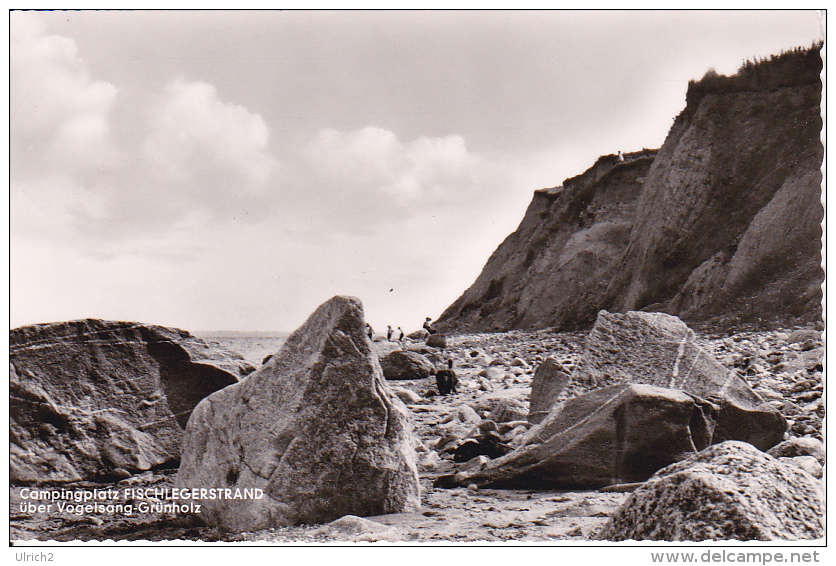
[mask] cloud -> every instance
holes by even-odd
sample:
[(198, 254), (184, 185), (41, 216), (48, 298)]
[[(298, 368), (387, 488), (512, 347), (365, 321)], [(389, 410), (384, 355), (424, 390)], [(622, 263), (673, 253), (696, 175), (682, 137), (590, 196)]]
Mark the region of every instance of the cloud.
[[(228, 220), (260, 219), (270, 210), (264, 203), (279, 166), (268, 150), (269, 132), (262, 118), (241, 106), (221, 99), (212, 84), (173, 78), (159, 93), (120, 100), (117, 88), (108, 82), (93, 80), (74, 40), (50, 34), (33, 14), (15, 12), (11, 20), (10, 87), (11, 203), (15, 216), (12, 228), (29, 237), (55, 240), (61, 245), (75, 244), (103, 256), (125, 249), (126, 240), (145, 241), (150, 235), (158, 239)], [(151, 99), (145, 107), (134, 107), (130, 101)], [(127, 131), (113, 131), (113, 124), (120, 124)], [(131, 120), (116, 119), (119, 112)]]
[(509, 181), (511, 172), (506, 166), (485, 156), (469, 152), (462, 137), (457, 135), (432, 138), (422, 136), (410, 141), (400, 141), (393, 132), (373, 126), (346, 132), (324, 128), (294, 159), (294, 183), (285, 186), (281, 194), (282, 202), (304, 212), (291, 223), (298, 230), (320, 230), (326, 226), (337, 233), (368, 234), (391, 227), (423, 213), (472, 207), (486, 209), (493, 205)]
[(269, 135), (267, 127), (261, 117), (251, 113), (244, 107), (221, 101), (214, 86), (204, 82), (187, 82), (181, 78), (168, 83), (160, 105), (153, 110), (151, 132), (141, 148), (145, 157), (160, 177), (183, 187), (181, 192), (201, 195), (209, 187), (223, 194), (262, 194), (266, 188), (275, 163), (266, 151)]
[(91, 79), (84, 63), (79, 57), (76, 43), (68, 38), (46, 34), (41, 23), (28, 13), (17, 13), (12, 19), (10, 30), (10, 134), (13, 141), (10, 150), (12, 174), (16, 176), (43, 174), (67, 173), (83, 178), (88, 177), (113, 157), (115, 151), (109, 140), (110, 128), (108, 118), (116, 98), (117, 90), (112, 84)]
[(215, 88), (208, 83), (177, 78), (168, 83), (145, 114), (145, 136), (113, 175), (104, 191), (104, 215), (93, 215), (78, 211), (78, 226), (80, 230), (102, 237), (127, 236), (149, 230), (173, 231), (185, 223), (198, 226), (236, 219), (252, 220), (262, 218), (266, 210), (263, 203), (269, 192), (278, 164), (268, 151), (269, 131), (261, 117), (238, 105), (220, 100)]

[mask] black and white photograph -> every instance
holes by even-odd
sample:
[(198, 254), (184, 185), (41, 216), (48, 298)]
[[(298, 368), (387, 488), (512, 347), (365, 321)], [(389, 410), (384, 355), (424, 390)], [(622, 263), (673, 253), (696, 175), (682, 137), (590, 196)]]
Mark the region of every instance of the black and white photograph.
[[(640, 563), (820, 562), (826, 549), (825, 284), (826, 11), (822, 10), (239, 9), (85, 10), (9, 10), (9, 534), (14, 562), (49, 561), (79, 544), (95, 556), (97, 547), (167, 548), (183, 553), (217, 546), (242, 548), (523, 547), (552, 552), (636, 551)], [(113, 558), (127, 565), (143, 556), (122, 548)]]

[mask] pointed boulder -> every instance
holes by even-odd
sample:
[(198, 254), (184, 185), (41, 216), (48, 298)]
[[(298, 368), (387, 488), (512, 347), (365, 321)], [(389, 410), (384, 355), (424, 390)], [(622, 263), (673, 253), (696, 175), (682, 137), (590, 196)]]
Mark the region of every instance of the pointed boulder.
[(538, 424), (544, 420), (569, 381), (569, 375), (565, 372), (560, 363), (552, 358), (546, 358), (536, 371), (532, 380), (528, 419), (533, 424)]
[(361, 303), (357, 298), (337, 296), (320, 306), (286, 342), (268, 364), (241, 382), (209, 396), (197, 406), (187, 426), (182, 459), (174, 486), (181, 489), (220, 489), (242, 494), (244, 499), (214, 498), (197, 493), (202, 508), (199, 516), (207, 523), (238, 531), (248, 531), (306, 523), (325, 523), (346, 515), (369, 516), (420, 509), (419, 487), (412, 433), (407, 409), (386, 384), (376, 355), (367, 336)]

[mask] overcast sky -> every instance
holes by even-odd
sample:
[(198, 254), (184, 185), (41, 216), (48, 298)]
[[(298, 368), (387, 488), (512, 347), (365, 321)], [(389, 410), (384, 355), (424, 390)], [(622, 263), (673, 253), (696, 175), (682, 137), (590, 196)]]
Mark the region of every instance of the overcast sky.
[(698, 79), (710, 68), (729, 75), (745, 60), (809, 44), (823, 36), (817, 12), (546, 11), (424, 12), (186, 11), (10, 13), (10, 325), (92, 317), (162, 324), (192, 330), (293, 330), (321, 303), (337, 293), (361, 297), (369, 321), (381, 332), (389, 324), (415, 331), (426, 316), (436, 317), (473, 282), (494, 249), (519, 223), (535, 189), (557, 185), (589, 167), (599, 155), (659, 147), (684, 103), (688, 79)]

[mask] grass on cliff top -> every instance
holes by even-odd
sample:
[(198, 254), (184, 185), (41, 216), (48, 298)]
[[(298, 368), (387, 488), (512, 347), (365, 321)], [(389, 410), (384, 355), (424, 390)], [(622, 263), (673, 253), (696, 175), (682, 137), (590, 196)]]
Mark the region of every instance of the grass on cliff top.
[(707, 94), (746, 91), (767, 91), (781, 87), (812, 84), (820, 81), (820, 75), (823, 65), (820, 53), (823, 43), (818, 41), (808, 48), (800, 47), (771, 56), (767, 59), (745, 61), (736, 74), (731, 76), (720, 75), (710, 68), (700, 81), (689, 81), (686, 99), (687, 107), (696, 108), (696, 104)]

